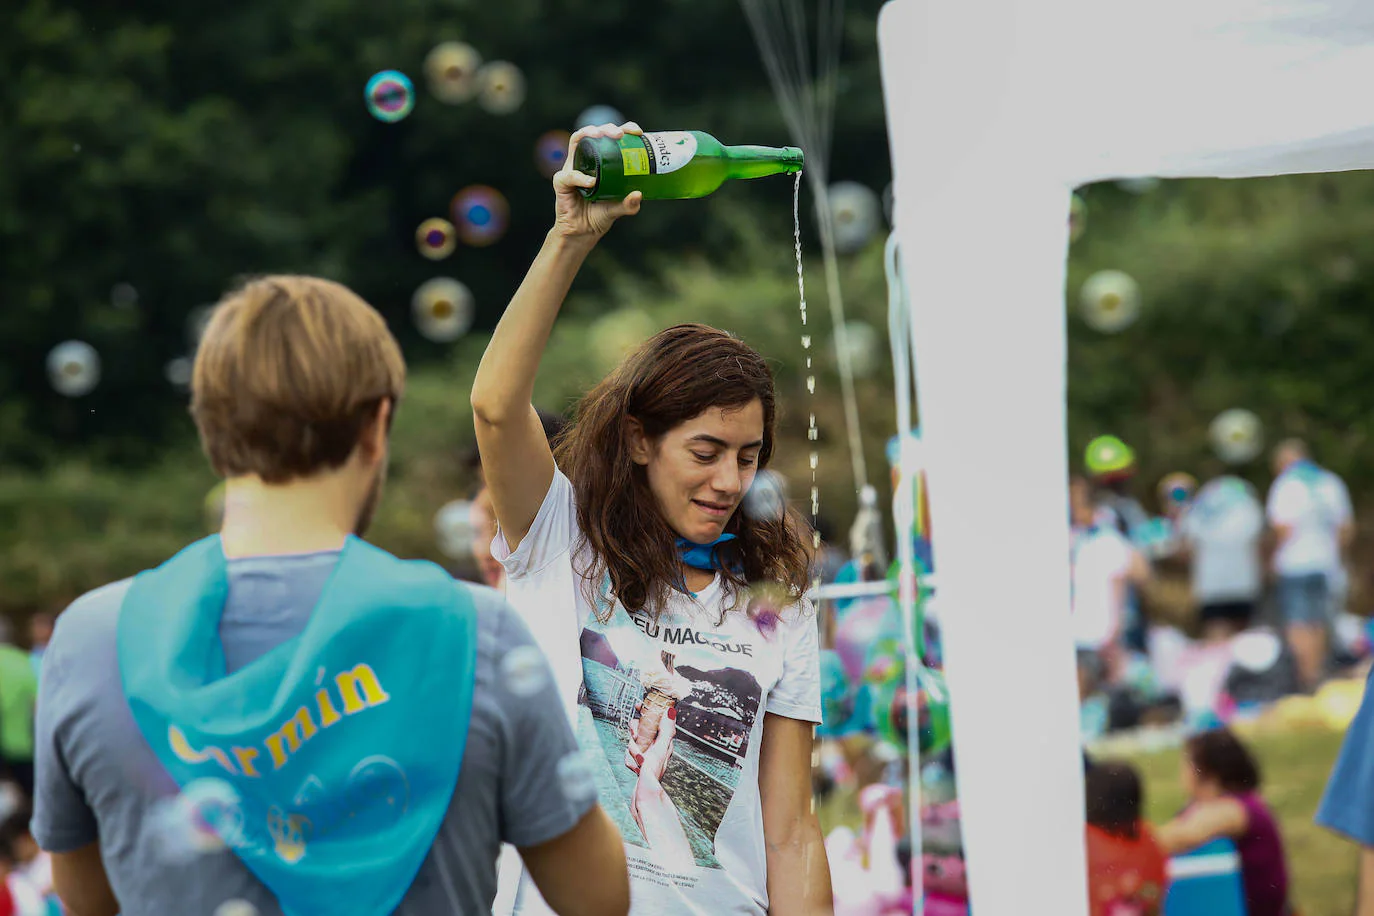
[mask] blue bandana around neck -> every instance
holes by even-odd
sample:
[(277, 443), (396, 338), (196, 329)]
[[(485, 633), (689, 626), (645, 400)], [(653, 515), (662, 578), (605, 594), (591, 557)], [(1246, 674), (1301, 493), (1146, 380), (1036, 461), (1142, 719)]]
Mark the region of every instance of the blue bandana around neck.
[(725, 568), (718, 555), (717, 547), (722, 544), (736, 539), (736, 535), (727, 533), (706, 544), (699, 544), (682, 537), (676, 538), (676, 543), (682, 562), (688, 566), (699, 570), (710, 571)]
[(117, 652), (123, 688), (138, 729), (187, 799), (198, 794), (191, 787), (217, 786), (220, 805), (210, 826), (273, 893), (287, 915), (382, 916), (394, 912), (415, 878), (449, 809), (465, 747), (474, 688), (477, 616), (469, 592), (433, 563), (403, 560), (350, 536), (303, 632), (229, 675), (218, 630), (229, 586), (228, 567), (218, 535), (192, 544), (161, 566), (136, 576), (123, 603), (117, 627)]

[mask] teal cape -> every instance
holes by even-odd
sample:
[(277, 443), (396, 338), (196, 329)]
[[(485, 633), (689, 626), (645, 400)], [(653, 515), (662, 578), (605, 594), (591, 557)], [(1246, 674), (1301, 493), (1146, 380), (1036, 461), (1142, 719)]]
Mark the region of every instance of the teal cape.
[(123, 603), (117, 629), (117, 651), (123, 689), (139, 731), (182, 791), (200, 832), (225, 843), (276, 896), (287, 916), (383, 916), (397, 908), (426, 857), (448, 810), (461, 766), (472, 706), (477, 644), (477, 610), (468, 591), (432, 562), (404, 561), (350, 536), (303, 632), (238, 671), (228, 674), (218, 629), (228, 592), (228, 567), (218, 535), (194, 543), (159, 567), (136, 576)]

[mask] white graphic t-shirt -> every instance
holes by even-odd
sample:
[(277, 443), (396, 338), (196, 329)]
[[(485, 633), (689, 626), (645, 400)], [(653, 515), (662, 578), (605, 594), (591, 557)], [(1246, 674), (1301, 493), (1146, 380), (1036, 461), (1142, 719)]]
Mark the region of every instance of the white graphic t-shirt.
[(808, 603), (787, 610), (776, 624), (761, 626), (741, 609), (720, 615), (730, 597), (719, 578), (694, 596), (675, 594), (658, 619), (614, 605), (608, 622), (598, 620), (597, 603), (605, 588), (584, 590), (574, 555), (579, 543), (573, 487), (558, 470), (528, 534), (512, 554), (499, 532), (492, 551), (509, 572), (507, 599), (520, 612), (549, 659), (598, 791), (601, 805), (620, 828), (626, 844), (633, 914), (718, 916), (767, 913), (766, 864), (758, 768), (765, 712), (814, 723), (821, 722), (817, 625)]

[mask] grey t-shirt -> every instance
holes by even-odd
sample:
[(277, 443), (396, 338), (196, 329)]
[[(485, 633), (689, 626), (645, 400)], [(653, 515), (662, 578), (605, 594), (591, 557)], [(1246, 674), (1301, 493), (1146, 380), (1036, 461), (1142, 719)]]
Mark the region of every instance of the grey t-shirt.
[[(262, 916), (280, 916), (282, 910), (266, 887), (228, 850), (201, 855), (187, 863), (160, 852), (158, 820), (151, 815), (160, 800), (173, 798), (179, 791), (137, 729), (122, 692), (116, 652), (116, 624), (129, 579), (86, 594), (61, 615), (44, 659), (38, 705), (34, 835), (43, 850), (70, 851), (99, 841), (105, 867), (124, 916), (212, 916), (218, 906), (233, 899), (250, 902)], [(522, 664), (518, 680), (502, 677), (501, 659), (515, 650), (535, 645), (527, 628), (496, 591), (454, 583), (472, 591), (479, 618), (474, 698), (465, 752), (453, 799), (432, 849), (397, 911), (397, 916), (489, 913), (496, 889), (496, 861), (501, 842), (529, 848), (565, 834), (596, 804), (577, 785), (565, 794), (557, 775), (559, 762), (578, 749), (543, 656), (536, 671)], [(237, 670), (303, 630), (339, 554), (329, 553), (233, 560), (229, 565), (230, 590), (219, 628), (229, 671)]]

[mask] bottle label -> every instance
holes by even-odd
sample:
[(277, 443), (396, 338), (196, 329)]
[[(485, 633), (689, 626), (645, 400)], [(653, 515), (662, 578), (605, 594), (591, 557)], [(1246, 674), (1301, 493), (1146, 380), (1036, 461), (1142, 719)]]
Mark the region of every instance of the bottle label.
[(692, 160), (697, 150), (697, 140), (690, 132), (682, 131), (647, 133), (642, 136), (650, 156), (650, 167), (655, 174), (664, 174), (681, 169)]
[(645, 144), (641, 138), (631, 135), (622, 136), (620, 143), (624, 176), (639, 176), (651, 174), (651, 160)]

